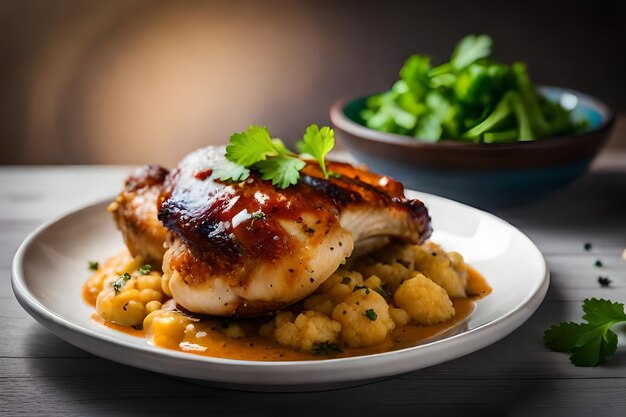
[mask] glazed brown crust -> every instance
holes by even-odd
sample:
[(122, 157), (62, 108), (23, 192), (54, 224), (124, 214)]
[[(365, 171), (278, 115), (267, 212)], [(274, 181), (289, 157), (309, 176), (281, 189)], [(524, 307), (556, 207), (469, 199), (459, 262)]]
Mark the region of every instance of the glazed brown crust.
[(148, 262), (156, 266), (160, 266), (165, 250), (163, 246), (169, 233), (157, 219), (157, 201), (162, 192), (164, 181), (168, 174), (167, 170), (161, 167), (152, 165), (147, 165), (137, 168), (127, 179), (123, 189), (114, 202), (109, 205), (108, 209), (112, 214), (118, 228), (122, 233), (126, 245), (133, 256), (141, 256)]
[[(423, 202), (405, 199), (403, 186), (395, 180), (347, 164), (330, 162), (326, 166), (332, 173), (331, 178), (325, 179), (317, 162), (309, 162), (302, 172), (301, 180), (295, 185), (281, 191), (253, 173), (241, 184), (210, 180), (212, 165), (209, 160), (202, 163), (183, 165), (168, 176), (160, 201), (159, 218), (166, 228), (181, 238), (195, 259), (203, 262), (192, 269), (202, 268), (202, 271), (188, 271), (191, 278), (217, 274), (233, 277), (244, 277), (246, 269), (258, 262), (273, 262), (285, 256), (299, 252), (299, 241), (282, 228), (280, 221), (287, 220), (301, 224), (302, 230), (310, 234), (311, 239), (329, 233), (333, 228), (340, 227), (338, 217), (346, 206), (366, 205), (405, 211), (420, 225), (419, 241), (423, 241), (430, 236), (430, 219)], [(178, 263), (173, 259), (175, 269), (190, 268), (190, 259), (180, 259)], [(315, 218), (315, 222), (308, 224), (304, 218)]]

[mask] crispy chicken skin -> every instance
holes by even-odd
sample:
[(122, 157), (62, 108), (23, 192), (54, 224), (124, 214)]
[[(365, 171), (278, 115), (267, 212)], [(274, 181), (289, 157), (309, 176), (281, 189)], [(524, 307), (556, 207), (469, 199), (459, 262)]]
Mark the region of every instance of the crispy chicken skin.
[[(225, 316), (251, 316), (273, 311), (302, 299), (313, 292), (352, 254), (361, 254), (386, 244), (392, 239), (413, 243), (423, 242), (430, 234), (430, 220), (426, 208), (420, 201), (405, 199), (402, 185), (393, 179), (340, 163), (328, 163), (328, 168), (335, 175), (325, 180), (317, 163), (311, 162), (302, 170), (300, 182), (281, 191), (254, 174), (240, 184), (211, 180), (212, 169), (224, 160), (224, 148), (209, 147), (190, 154), (168, 175), (158, 202), (158, 218), (171, 233), (171, 242), (163, 260), (164, 288), (182, 306), (191, 312)], [(132, 214), (123, 212), (118, 215), (118, 222), (131, 251), (145, 238), (150, 239), (147, 229), (136, 229), (132, 221), (119, 219)], [(128, 209), (135, 204), (125, 204)], [(158, 233), (160, 239), (166, 235)], [(152, 232), (159, 229), (150, 227)]]
[(123, 189), (114, 202), (108, 206), (108, 211), (112, 214), (116, 224), (123, 236), (126, 245), (133, 256), (142, 256), (147, 262), (157, 265), (161, 265), (165, 250), (164, 244), (169, 233), (157, 219), (157, 201), (163, 189), (163, 184), (168, 173), (166, 169), (156, 166), (147, 166), (138, 167), (127, 179)]

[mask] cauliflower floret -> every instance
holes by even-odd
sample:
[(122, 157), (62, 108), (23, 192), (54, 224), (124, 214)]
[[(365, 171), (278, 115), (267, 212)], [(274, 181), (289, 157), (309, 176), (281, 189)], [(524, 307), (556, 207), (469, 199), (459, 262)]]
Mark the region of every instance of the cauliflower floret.
[(381, 295), (374, 291), (364, 288), (355, 292), (345, 299), (344, 302), (336, 306), (332, 314), (332, 318), (341, 324), (343, 330), (341, 334), (343, 340), (348, 346), (355, 347), (363, 347), (378, 344), (384, 341), (387, 335), (396, 326), (389, 315), (388, 304)]
[(105, 289), (99, 295), (96, 302), (96, 308), (98, 315), (106, 321), (126, 326), (134, 326), (141, 325), (146, 315), (145, 304), (140, 301), (140, 292), (135, 289), (130, 289), (116, 294), (113, 289)]
[[(334, 307), (334, 305), (328, 294), (322, 294), (314, 294), (305, 299), (303, 305), (306, 310), (311, 310), (319, 312), (327, 316), (330, 316)], [(342, 285), (341, 283), (336, 285)]]
[(382, 286), (382, 282), (380, 278), (374, 275), (367, 278), (364, 282), (364, 286), (375, 290), (381, 287)]
[(464, 262), (462, 256), (456, 252), (452, 252), (448, 254), (439, 246), (431, 242), (427, 242), (421, 246), (414, 246), (415, 254), (415, 268), (437, 284), (445, 289), (450, 297), (457, 297), (461, 298), (466, 297), (467, 275), (467, 266)]
[(222, 325), (221, 328), (224, 334), (228, 337), (233, 339), (237, 339), (245, 337), (245, 333), (240, 325), (236, 323), (228, 323), (228, 325), (226, 326)]
[(160, 309), (163, 296), (160, 290), (160, 278), (159, 274), (151, 275), (131, 275), (125, 272), (122, 276), (110, 275), (103, 280), (103, 289), (99, 294), (96, 300), (96, 313), (106, 321), (126, 326), (140, 326), (149, 313)]
[(407, 312), (400, 308), (390, 307), (389, 312), (391, 319), (395, 322), (396, 327), (405, 326), (409, 323), (411, 319)]
[(276, 327), (274, 331), (274, 337), (280, 344), (294, 348), (303, 351), (311, 352), (317, 344), (326, 343), (336, 343), (342, 328), (341, 324), (325, 315), (316, 311), (306, 311), (298, 315), (293, 321), (293, 313), (287, 312), (278, 312), (276, 319)]
[(423, 275), (418, 273), (412, 278), (403, 282), (394, 295), (394, 300), (397, 306), (406, 311), (410, 317), (413, 323), (418, 324), (430, 325), (446, 321), (455, 315), (455, 310), (451, 301), (445, 290), (434, 282)]
[(409, 271), (414, 271), (414, 256), (413, 245), (399, 244), (394, 244), (386, 247), (377, 252), (374, 256), (375, 256), (376, 261), (381, 262), (384, 264), (399, 263), (405, 266)]
[(194, 324), (194, 319), (182, 315), (171, 311), (158, 310), (147, 315), (143, 322), (144, 329), (152, 336), (152, 340), (155, 345), (164, 347), (177, 346), (182, 342), (185, 336), (185, 332), (190, 324)]
[(335, 305), (341, 302), (353, 292), (355, 287), (359, 287), (363, 286), (363, 277), (359, 272), (343, 269), (339, 269), (328, 278), (320, 287), (318, 291), (322, 294), (325, 294), (331, 302)]
[(404, 280), (411, 278), (412, 275), (410, 270), (404, 265), (398, 262), (394, 262), (387, 264), (378, 262), (373, 264), (358, 267), (358, 270), (365, 276), (369, 277), (374, 275), (378, 277), (386, 287), (387, 289), (393, 293)]

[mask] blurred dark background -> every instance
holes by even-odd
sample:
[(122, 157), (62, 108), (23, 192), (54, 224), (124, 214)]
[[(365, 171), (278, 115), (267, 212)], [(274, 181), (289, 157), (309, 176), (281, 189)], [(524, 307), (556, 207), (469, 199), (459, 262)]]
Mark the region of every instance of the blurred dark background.
[(0, 3), (0, 163), (68, 164), (157, 162), (170, 166), (192, 149), (211, 143), (225, 143), (230, 133), (244, 129), (250, 123), (266, 124), (274, 135), (293, 142), (310, 122), (328, 123), (328, 107), (341, 97), (388, 89), (407, 55), (417, 52), (434, 55), (435, 61), (446, 60), (457, 41), (468, 33), (487, 33), (494, 38), (497, 59), (507, 62), (525, 60), (535, 83), (570, 87), (601, 98), (620, 113), (626, 111), (626, 2), (610, 1), (384, 1), (185, 1), (19, 0)]

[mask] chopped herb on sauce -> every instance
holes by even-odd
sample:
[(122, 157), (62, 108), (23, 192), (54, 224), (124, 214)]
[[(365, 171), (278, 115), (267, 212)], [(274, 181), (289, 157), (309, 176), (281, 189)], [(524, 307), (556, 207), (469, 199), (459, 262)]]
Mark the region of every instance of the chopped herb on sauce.
[(147, 275), (152, 270), (152, 266), (150, 264), (146, 264), (142, 266), (137, 270), (143, 275)]
[(377, 319), (377, 315), (374, 309), (367, 309), (364, 314), (369, 320), (374, 321)]
[(584, 250), (586, 251), (590, 251), (592, 248), (592, 244), (588, 242), (584, 244)]
[(99, 268), (99, 262), (97, 261), (88, 261), (88, 270), (93, 271), (97, 271)]
[(127, 282), (131, 279), (131, 275), (128, 273), (124, 273), (124, 274), (117, 279), (117, 280), (112, 283), (112, 286), (116, 293), (120, 292), (120, 290), (125, 284)]
[(598, 282), (601, 287), (604, 288), (608, 288), (612, 282), (608, 277), (604, 277), (600, 276), (598, 278)]
[(251, 220), (250, 226), (253, 226), (254, 222), (258, 220), (261, 220), (265, 218), (265, 214), (263, 211), (259, 210), (251, 214), (250, 218)]
[(598, 260), (595, 261), (595, 266), (598, 267), (603, 267), (603, 265), (602, 261), (598, 259)]
[(318, 355), (328, 355), (334, 353), (341, 353), (342, 351), (338, 344), (333, 343), (329, 343), (329, 340), (324, 342), (315, 344), (313, 348), (312, 353)]

